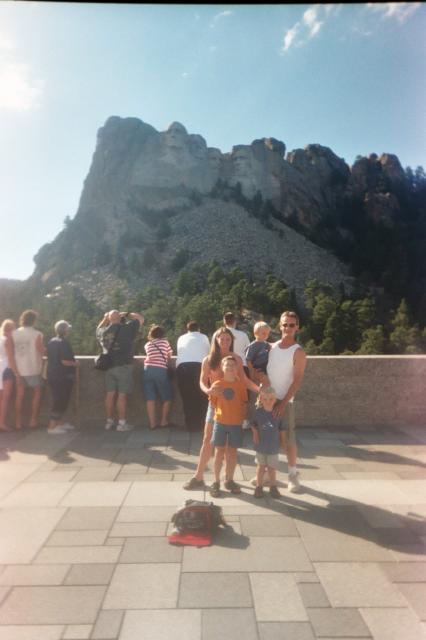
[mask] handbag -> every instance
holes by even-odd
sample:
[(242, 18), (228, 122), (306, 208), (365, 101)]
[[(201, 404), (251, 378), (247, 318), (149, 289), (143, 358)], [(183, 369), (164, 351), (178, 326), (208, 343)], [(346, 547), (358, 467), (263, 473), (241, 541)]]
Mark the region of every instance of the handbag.
[(102, 353), (95, 358), (94, 363), (94, 367), (96, 370), (105, 371), (113, 366), (113, 361), (111, 353), (117, 339), (121, 326), (119, 326), (116, 332), (113, 340), (107, 352)]
[(174, 368), (170, 367), (169, 362), (164, 355), (160, 348), (153, 342), (153, 346), (158, 350), (163, 358), (167, 368), (167, 375), (170, 381), (174, 379), (174, 376), (175, 372)]

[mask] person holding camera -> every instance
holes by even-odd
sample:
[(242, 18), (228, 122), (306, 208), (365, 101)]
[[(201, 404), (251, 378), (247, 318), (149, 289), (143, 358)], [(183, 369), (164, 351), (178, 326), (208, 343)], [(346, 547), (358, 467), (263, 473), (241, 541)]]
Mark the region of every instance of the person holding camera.
[(133, 390), (133, 367), (134, 343), (138, 332), (144, 321), (144, 317), (137, 313), (120, 312), (117, 310), (112, 310), (104, 315), (96, 330), (96, 336), (102, 346), (104, 353), (109, 353), (111, 360), (111, 365), (105, 373), (105, 383), (106, 395), (105, 400), (106, 420), (105, 429), (110, 430), (114, 424), (114, 411), (116, 407), (118, 418), (117, 431), (129, 431), (134, 428), (126, 422), (126, 415), (127, 397)]

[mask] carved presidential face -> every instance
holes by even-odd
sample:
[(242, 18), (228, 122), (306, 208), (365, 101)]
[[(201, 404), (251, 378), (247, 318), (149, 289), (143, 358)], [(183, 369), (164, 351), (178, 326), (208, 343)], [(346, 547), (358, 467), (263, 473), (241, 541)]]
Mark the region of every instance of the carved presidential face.
[(207, 150), (205, 140), (201, 136), (196, 134), (188, 135), (188, 148), (192, 156), (198, 160), (204, 160), (206, 156)]
[(233, 168), (234, 175), (239, 176), (245, 176), (249, 175), (252, 169), (252, 155), (250, 147), (240, 147), (232, 151), (231, 157)]
[(164, 142), (166, 146), (172, 149), (181, 149), (184, 147), (186, 139), (188, 135), (184, 126), (177, 122), (173, 122), (164, 134)]
[(222, 155), (219, 149), (213, 148), (209, 148), (207, 151), (207, 156), (209, 165), (211, 169), (215, 171), (219, 171), (221, 163), (221, 159)]

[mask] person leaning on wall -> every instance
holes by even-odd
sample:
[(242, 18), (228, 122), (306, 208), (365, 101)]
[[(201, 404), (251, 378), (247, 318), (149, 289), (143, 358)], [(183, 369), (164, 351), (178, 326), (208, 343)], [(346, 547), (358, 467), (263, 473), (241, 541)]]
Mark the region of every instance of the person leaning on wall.
[(201, 370), (201, 364), (204, 358), (208, 355), (210, 348), (208, 336), (200, 332), (200, 327), (196, 321), (190, 321), (187, 325), (187, 332), (178, 338), (177, 345), (176, 375), (178, 387), (181, 395), (185, 420), (185, 426), (188, 431), (199, 431), (203, 429), (205, 416), (207, 411), (208, 399), (205, 393), (200, 389), (199, 382)]

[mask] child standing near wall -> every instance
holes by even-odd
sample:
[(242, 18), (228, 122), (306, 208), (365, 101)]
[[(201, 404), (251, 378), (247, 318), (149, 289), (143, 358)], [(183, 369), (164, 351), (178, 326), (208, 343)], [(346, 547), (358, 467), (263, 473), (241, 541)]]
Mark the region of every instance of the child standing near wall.
[(247, 378), (239, 379), (236, 359), (231, 355), (222, 359), (221, 366), (223, 373), (223, 378), (214, 382), (209, 391), (210, 400), (215, 410), (213, 432), (211, 443), (215, 448), (214, 470), (215, 480), (211, 486), (209, 494), (213, 497), (221, 496), (220, 487), (220, 475), (223, 462), (226, 455), (226, 475), (225, 488), (235, 494), (241, 493), (241, 488), (235, 483), (233, 478), (237, 461), (237, 450), (242, 444), (243, 437), (242, 424), (246, 414), (247, 394), (247, 388), (259, 392), (259, 387)]
[(268, 472), (270, 488), (270, 496), (278, 499), (281, 495), (277, 487), (276, 472), (279, 462), (278, 453), (279, 455), (280, 448), (285, 449), (285, 433), (281, 418), (276, 418), (271, 414), (276, 400), (275, 390), (271, 387), (265, 387), (261, 386), (257, 402), (257, 406), (252, 419), (253, 446), (256, 452), (256, 460), (257, 464), (256, 475), (256, 486), (254, 494), (255, 498), (260, 498), (264, 496), (263, 487), (263, 482), (265, 471)]

